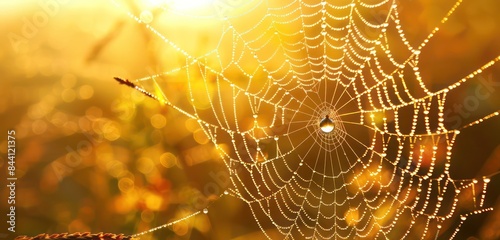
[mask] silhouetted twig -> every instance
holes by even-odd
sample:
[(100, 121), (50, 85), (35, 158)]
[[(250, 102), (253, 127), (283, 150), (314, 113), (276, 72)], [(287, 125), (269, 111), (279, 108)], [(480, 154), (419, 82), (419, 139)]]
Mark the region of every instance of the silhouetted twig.
[(22, 236), (17, 237), (16, 240), (139, 240), (139, 238), (135, 238), (130, 236), (126, 236), (122, 234), (102, 233), (93, 234), (88, 232), (83, 233), (74, 233), (46, 234), (46, 233), (35, 236), (34, 237)]

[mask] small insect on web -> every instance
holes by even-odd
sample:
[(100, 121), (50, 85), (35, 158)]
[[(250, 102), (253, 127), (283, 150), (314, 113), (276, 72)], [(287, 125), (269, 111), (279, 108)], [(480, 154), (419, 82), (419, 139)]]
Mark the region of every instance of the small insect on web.
[[(489, 180), (498, 173), (471, 179), (454, 179), (451, 173), (452, 151), (461, 131), (500, 115), (498, 110), (468, 124), (455, 128), (446, 127), (445, 109), (449, 95), (463, 84), (473, 80), (500, 61), (500, 55), (486, 62), (466, 76), (439, 90), (433, 92), (421, 72), (421, 56), (427, 45), (463, 2), (455, 0), (434, 29), (421, 41), (412, 42), (407, 35), (400, 12), (402, 7), (397, 1), (254, 1), (244, 10), (235, 8), (236, 15), (199, 20), (213, 24), (217, 41), (205, 43), (209, 49), (200, 54), (180, 46), (186, 43), (170, 34), (162, 34), (161, 27), (172, 16), (179, 21), (195, 17), (177, 13), (164, 5), (155, 6), (162, 11), (146, 27), (164, 43), (167, 52), (180, 57), (180, 61), (169, 60), (165, 72), (133, 80), (114, 78), (120, 83), (133, 88), (177, 110), (188, 118), (195, 120), (221, 157), (229, 173), (230, 185), (222, 196), (232, 196), (246, 203), (263, 235), (271, 239), (276, 234), (285, 239), (346, 239), (359, 238), (404, 239), (448, 237), (454, 239), (469, 216), (493, 210), (484, 203)], [(176, 93), (169, 87), (178, 79), (185, 79), (186, 99), (171, 97)], [(176, 221), (136, 235), (142, 235), (187, 219), (209, 209), (204, 209)], [(472, 209), (461, 208), (463, 196), (468, 192), (474, 203)], [(137, 22), (142, 23), (141, 19), (129, 13)]]

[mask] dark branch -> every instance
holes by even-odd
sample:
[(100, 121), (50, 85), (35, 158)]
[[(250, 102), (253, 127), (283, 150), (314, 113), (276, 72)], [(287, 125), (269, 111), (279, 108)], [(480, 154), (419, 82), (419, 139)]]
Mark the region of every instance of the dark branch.
[(132, 88), (136, 88), (136, 85), (128, 80), (129, 79), (124, 79), (117, 77), (115, 77), (113, 78), (121, 84), (123, 84)]
[(15, 239), (18, 240), (77, 240), (75, 239), (82, 240), (137, 240), (139, 239), (130, 236), (126, 236), (122, 234), (102, 233), (93, 234), (86, 232), (84, 233), (74, 233), (70, 234), (66, 233), (54, 234), (40, 234), (34, 237), (20, 236)]
[(163, 103), (165, 102), (162, 101), (156, 96), (150, 93), (143, 89), (144, 88), (139, 87), (127, 79), (123, 79), (118, 77), (115, 77), (113, 78), (121, 84), (123, 84), (127, 86), (135, 89), (139, 91), (148, 97), (149, 97)]

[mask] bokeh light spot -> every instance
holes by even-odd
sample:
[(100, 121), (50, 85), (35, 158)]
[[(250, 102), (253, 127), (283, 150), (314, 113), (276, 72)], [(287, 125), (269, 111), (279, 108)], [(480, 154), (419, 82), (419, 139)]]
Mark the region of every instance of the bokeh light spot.
[(207, 233), (210, 231), (211, 227), (210, 221), (208, 217), (205, 215), (198, 215), (198, 216), (195, 223), (194, 227), (199, 230), (199, 231), (203, 233)]
[(45, 121), (41, 120), (35, 120), (32, 125), (32, 129), (33, 133), (38, 134), (38, 135), (44, 133), (47, 129), (47, 125)]
[(167, 153), (163, 153), (160, 157), (160, 161), (161, 165), (165, 167), (165, 168), (169, 168), (173, 167), (177, 165), (177, 157), (173, 154), (169, 152), (165, 152)]
[(154, 114), (150, 119), (150, 121), (153, 127), (159, 129), (165, 127), (167, 122), (165, 117), (163, 115), (159, 114)]
[(136, 164), (137, 169), (142, 173), (144, 174), (148, 174), (152, 172), (154, 168), (155, 164), (154, 163), (150, 158), (142, 157), (143, 158), (139, 158)]
[(198, 127), (200, 127), (198, 122), (194, 119), (190, 119), (192, 118), (185, 120), (185, 126), (188, 131), (193, 132), (198, 129), (200, 128)]
[(134, 181), (132, 179), (125, 177), (124, 177), (120, 179), (118, 183), (118, 188), (119, 186), (120, 191), (125, 193), (129, 192), (134, 189)]
[(209, 142), (209, 138), (206, 135), (202, 129), (198, 129), (193, 133), (193, 137), (197, 143), (201, 144), (205, 144)]
[(79, 219), (74, 219), (68, 226), (68, 232), (88, 232), (92, 230), (83, 222)]
[(113, 205), (117, 213), (125, 214), (130, 213), (131, 210), (135, 209), (135, 207), (139, 199), (138, 200), (138, 195), (132, 192), (132, 193), (124, 195), (119, 195), (115, 200)]
[(147, 223), (148, 223), (154, 220), (154, 213), (151, 211), (149, 210), (145, 210), (141, 212), (141, 217), (142, 221), (143, 221)]
[(105, 163), (106, 170), (107, 170), (110, 175), (116, 178), (117, 178), (124, 175), (127, 171), (126, 168), (122, 162), (118, 161), (114, 160), (116, 161), (109, 161)]
[(145, 198), (145, 202), (148, 209), (153, 210), (159, 210), (162, 204), (163, 200), (163, 198), (162, 197), (155, 194), (147, 194)]
[(28, 116), (32, 119), (38, 119), (43, 117), (53, 110), (53, 106), (43, 102), (41, 102), (39, 103), (34, 105), (29, 108), (28, 112)]
[(358, 209), (354, 208), (351, 208), (347, 210), (344, 217), (346, 222), (349, 226), (354, 226), (358, 223), (359, 219), (359, 213)]
[(98, 118), (102, 117), (103, 112), (102, 111), (100, 108), (93, 106), (87, 109), (85, 113), (86, 117), (91, 120), (94, 120)]
[(79, 96), (80, 98), (86, 100), (84, 99), (89, 99), (93, 96), (94, 92), (94, 90), (92, 86), (88, 85), (84, 85), (79, 88)]
[(67, 74), (63, 76), (62, 75), (61, 82), (62, 86), (67, 89), (74, 87), (77, 81), (75, 75), (71, 74)]
[(186, 223), (182, 222), (178, 222), (180, 223), (177, 223), (172, 226), (173, 230), (177, 236), (182, 236), (187, 234), (189, 230), (189, 226)]
[(68, 136), (73, 134), (77, 132), (78, 130), (78, 125), (74, 122), (72, 121), (68, 121), (64, 123), (63, 126), (62, 131), (63, 129), (64, 134), (68, 135)]
[(103, 129), (103, 133), (105, 138), (111, 141), (117, 140), (121, 135), (120, 130), (117, 124), (117, 123), (110, 121), (105, 123)]
[(51, 117), (50, 122), (54, 125), (58, 127), (62, 126), (67, 120), (67, 115), (65, 113), (61, 112), (55, 112)]
[(69, 103), (74, 101), (76, 97), (76, 94), (74, 90), (72, 89), (66, 89), (62, 91), (61, 96), (62, 100), (65, 102)]

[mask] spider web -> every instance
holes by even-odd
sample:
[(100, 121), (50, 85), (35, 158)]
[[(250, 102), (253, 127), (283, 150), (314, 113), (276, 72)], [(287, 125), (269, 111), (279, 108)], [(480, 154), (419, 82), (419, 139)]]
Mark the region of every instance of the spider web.
[[(220, 154), (230, 175), (231, 185), (221, 196), (230, 195), (247, 203), (264, 235), (269, 238), (269, 225), (287, 239), (418, 238), (438, 237), (443, 226), (450, 229), (450, 238), (454, 238), (468, 216), (491, 210), (483, 205), (490, 176), (473, 179), (453, 179), (450, 173), (453, 145), (462, 130), (498, 115), (499, 110), (456, 130), (445, 127), (444, 110), (448, 93), (470, 80), (500, 60), (499, 56), (452, 84), (438, 91), (428, 89), (419, 70), (420, 56), (426, 45), (463, 1), (456, 1), (434, 29), (422, 41), (414, 42), (407, 39), (399, 14), (399, 4), (395, 1), (313, 1), (253, 1), (246, 11), (227, 16), (214, 16), (200, 20), (219, 26), (218, 42), (204, 44), (213, 47), (201, 55), (195, 55), (182, 47), (182, 42), (176, 42), (174, 33), (161, 33), (161, 17), (147, 25), (142, 18), (128, 14), (163, 40), (168, 55), (166, 71), (130, 81), (118, 78), (119, 82), (130, 86), (196, 120)], [(469, 191), (473, 192), (474, 208), (466, 212), (458, 207), (460, 196)], [(175, 16), (181, 22), (194, 16), (176, 13), (164, 5), (158, 5), (160, 12)], [(186, 99), (177, 97), (176, 86), (180, 78), (188, 89)], [(329, 119), (334, 129), (330, 132), (322, 130), (320, 122)], [(155, 231), (196, 215), (205, 210), (151, 230)], [(458, 224), (449, 226), (459, 217)]]

